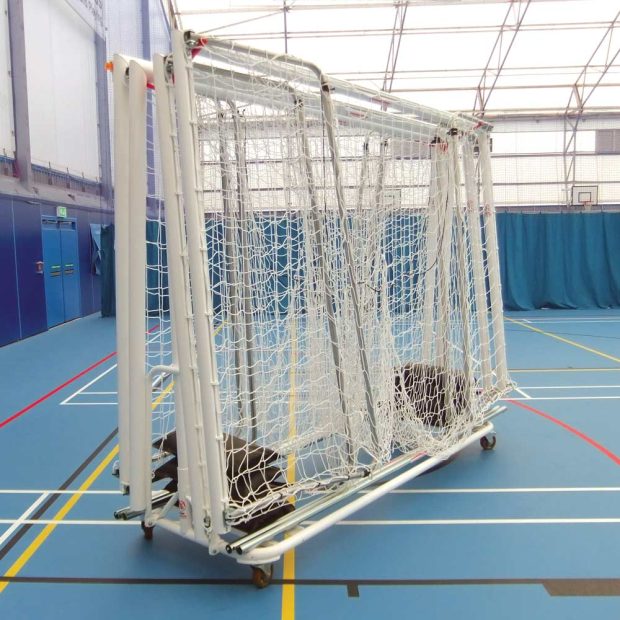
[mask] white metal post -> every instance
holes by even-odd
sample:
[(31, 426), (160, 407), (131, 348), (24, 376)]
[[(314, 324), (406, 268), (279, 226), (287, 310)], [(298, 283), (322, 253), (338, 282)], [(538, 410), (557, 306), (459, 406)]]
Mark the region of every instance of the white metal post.
[[(204, 437), (193, 431), (201, 417), (201, 407), (199, 391), (194, 371), (196, 366), (195, 353), (192, 343), (194, 339), (188, 265), (185, 238), (185, 223), (180, 189), (177, 182), (178, 163), (175, 158), (176, 133), (173, 123), (173, 101), (169, 84), (166, 76), (165, 57), (157, 54), (154, 58), (154, 78), (156, 90), (156, 105), (166, 221), (167, 258), (170, 293), (170, 306), (173, 352), (178, 370), (175, 380), (175, 400), (178, 470), (178, 483), (179, 501), (189, 506), (189, 497), (194, 505), (203, 506), (206, 482), (203, 469), (195, 465), (204, 461)], [(181, 531), (186, 530), (190, 516), (196, 540), (207, 539), (201, 510), (188, 512), (180, 509)]]
[(147, 505), (147, 494), (150, 490), (150, 467), (148, 450), (150, 437), (150, 405), (146, 398), (147, 377), (145, 368), (146, 350), (145, 300), (146, 256), (146, 209), (147, 187), (146, 136), (146, 95), (147, 75), (142, 65), (134, 60), (129, 60), (129, 160), (128, 164), (129, 184), (129, 228), (129, 254), (127, 263), (129, 294), (129, 331), (128, 335), (129, 351), (127, 372), (129, 376), (129, 425), (131, 446), (129, 479), (130, 489), (130, 508), (135, 511), (145, 510)]
[(183, 31), (173, 31), (172, 38), (174, 59), (175, 95), (179, 125), (180, 162), (188, 244), (188, 253), (191, 277), (197, 354), (201, 401), (203, 409), (202, 423), (204, 430), (206, 475), (208, 480), (208, 502), (210, 523), (215, 533), (224, 533), (227, 529), (224, 517), (228, 497), (222, 433), (220, 426), (219, 386), (215, 361), (213, 326), (213, 313), (207, 257), (202, 195), (197, 155), (198, 143), (198, 125), (194, 100), (193, 71)]
[(450, 153), (449, 155), (450, 144), (445, 142), (439, 146), (441, 155), (438, 161), (439, 175), (439, 196), (440, 200), (438, 214), (439, 221), (438, 240), (438, 256), (437, 283), (438, 295), (436, 327), (435, 335), (436, 349), (435, 359), (440, 367), (447, 369), (448, 365), (448, 345), (450, 318), (450, 299), (449, 292), (451, 271), (453, 208), (454, 195), (449, 170)]
[(421, 358), (423, 362), (431, 364), (434, 355), (435, 307), (436, 280), (437, 268), (440, 206), (442, 198), (439, 180), (439, 176), (441, 172), (440, 160), (442, 143), (435, 141), (431, 148), (431, 159), (429, 191), (429, 201), (427, 209), (425, 240), (425, 251), (426, 261), (424, 267), (424, 296), (423, 311), (421, 319), (422, 327), (422, 351)]
[(491, 366), (489, 325), (488, 320), (488, 307), (481, 233), (481, 214), (475, 172), (473, 146), (470, 140), (466, 138), (462, 142), (462, 152), (467, 208), (466, 219), (470, 241), (476, 314), (479, 330), (479, 335), (482, 383), (484, 388), (488, 389), (492, 387), (493, 381)]
[(115, 276), (117, 366), (118, 384), (119, 476), (121, 488), (125, 493), (129, 487), (129, 465), (130, 442), (129, 419), (129, 378), (130, 374), (129, 355), (129, 285), (128, 280), (129, 248), (129, 113), (127, 69), (129, 64), (123, 56), (116, 54), (113, 58), (114, 112), (114, 166)]
[[(458, 295), (458, 306), (461, 316), (462, 334), (463, 373), (465, 380), (465, 402), (468, 410), (471, 403), (473, 386), (471, 365), (472, 361), (471, 320), (470, 311), (469, 264), (467, 253), (468, 240), (466, 222), (466, 210), (463, 205), (461, 186), (461, 171), (459, 157), (459, 142), (462, 138), (452, 135), (449, 139), (451, 155), (451, 174), (453, 179), (454, 205), (454, 219), (456, 243), (456, 283)], [(453, 408), (454, 394), (450, 392), (450, 407)], [(454, 389), (450, 381), (448, 393)]]
[(503, 318), (503, 306), (499, 267), (499, 258), (493, 189), (491, 170), (491, 162), (488, 132), (477, 132), (480, 153), (479, 159), (482, 188), (486, 249), (491, 305), (491, 315), (495, 354), (495, 364), (497, 376), (497, 389), (501, 391), (506, 388), (509, 383), (506, 355)]

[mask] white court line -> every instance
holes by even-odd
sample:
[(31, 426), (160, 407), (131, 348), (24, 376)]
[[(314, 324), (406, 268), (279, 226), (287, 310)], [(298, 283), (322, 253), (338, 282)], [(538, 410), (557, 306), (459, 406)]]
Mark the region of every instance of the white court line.
[(88, 392), (81, 392), (80, 394), (81, 396), (100, 395), (117, 395), (117, 391), (90, 391)]
[(527, 400), (532, 398), (525, 392), (521, 388), (515, 387), (515, 391), (521, 394)]
[(64, 494), (71, 495), (75, 494), (86, 495), (90, 494), (93, 495), (121, 495), (121, 490), (51, 490), (53, 489), (46, 490), (24, 489), (0, 489), (0, 494), (30, 494), (37, 495), (42, 494), (55, 495)]
[[(518, 488), (469, 488), (429, 489), (396, 489), (388, 493), (393, 494), (468, 494), (491, 493), (569, 493), (574, 492), (578, 493), (587, 492), (620, 492), (620, 487), (526, 487)], [(360, 493), (365, 493), (370, 491), (363, 491)]]
[(114, 364), (106, 370), (101, 373), (93, 379), (72, 394), (60, 403), (62, 405), (68, 405), (72, 399), (82, 393), (82, 391), (86, 389), (109, 373), (117, 367), (117, 364)]
[(543, 397), (531, 396), (533, 397), (525, 398), (516, 397), (512, 398), (505, 398), (501, 400), (505, 402), (512, 400), (516, 401), (529, 400), (542, 401), (559, 400), (620, 400), (620, 396), (569, 396), (547, 397)]
[(577, 390), (582, 389), (601, 389), (616, 388), (620, 388), (620, 385), (564, 385), (560, 386), (526, 386), (520, 389), (537, 390), (562, 389), (573, 389)]
[[(516, 319), (525, 323), (620, 323), (620, 318), (613, 317), (615, 318), (604, 319), (592, 317), (591, 318), (585, 317), (578, 319), (573, 319), (566, 317), (568, 318), (559, 318), (555, 319), (547, 318), (538, 319), (534, 318), (526, 319)], [(515, 318), (511, 316), (506, 318)]]
[[(72, 403), (68, 402), (75, 397), (80, 394), (86, 389), (102, 378), (116, 368), (118, 364), (114, 364), (106, 370), (101, 373), (93, 379), (72, 394), (60, 403), (62, 405), (68, 405)], [(166, 333), (167, 330), (162, 330), (157, 332), (155, 336), (153, 336), (147, 340), (146, 345), (150, 344), (154, 342), (159, 338)]]
[[(13, 523), (15, 528), (22, 524), (33, 525), (75, 525), (111, 525), (118, 526), (129, 525), (133, 526), (140, 525), (140, 521), (108, 520), (66, 520), (44, 519), (18, 519), (20, 520), (4, 519), (0, 519), (0, 525)], [(14, 529), (9, 527), (9, 531)]]
[(0, 548), (4, 543), (12, 534), (15, 530), (19, 528), (22, 524), (27, 523), (29, 517), (44, 500), (48, 497), (48, 493), (44, 493), (27, 508), (17, 520), (3, 520), (6, 522), (12, 524), (2, 536), (0, 536)]
[(81, 406), (79, 407), (86, 406), (116, 406), (119, 404), (116, 402), (66, 402), (61, 404), (65, 406)]
[[(347, 520), (338, 522), (336, 525), (345, 526), (402, 526), (407, 525), (434, 526), (439, 525), (443, 526), (450, 525), (524, 525), (569, 524), (616, 524), (620, 523), (620, 518), (500, 518), (496, 519), (444, 519), (422, 520)], [(314, 521), (307, 521), (303, 524), (310, 524), (315, 523)]]

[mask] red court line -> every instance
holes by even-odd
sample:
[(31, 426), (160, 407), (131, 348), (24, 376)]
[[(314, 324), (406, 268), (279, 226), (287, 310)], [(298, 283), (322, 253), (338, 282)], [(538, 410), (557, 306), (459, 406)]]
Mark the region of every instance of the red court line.
[(92, 370), (96, 368), (116, 355), (116, 352), (112, 352), (98, 361), (88, 367), (35, 401), (25, 407), (0, 423), (0, 429), (29, 411), (47, 399), (63, 389)]
[(615, 464), (620, 465), (620, 457), (615, 454), (593, 439), (577, 429), (566, 423), (544, 412), (523, 403), (523, 402), (508, 399), (505, 401), (527, 410), (548, 420), (560, 426), (589, 444), (596, 449), (612, 460)]
[[(66, 387), (110, 359), (116, 355), (116, 350), (91, 365), (38, 399), (25, 407), (0, 423), (0, 429), (7, 425)], [(156, 330), (160, 324), (156, 324), (146, 332), (150, 334)]]

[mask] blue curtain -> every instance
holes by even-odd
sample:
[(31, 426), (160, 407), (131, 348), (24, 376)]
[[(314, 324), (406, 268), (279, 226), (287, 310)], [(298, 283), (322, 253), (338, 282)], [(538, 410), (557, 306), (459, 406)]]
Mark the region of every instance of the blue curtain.
[(620, 213), (562, 214), (526, 214), (502, 213), (497, 215), (498, 238), (504, 307), (508, 310), (529, 310), (543, 308), (603, 308), (620, 306)]

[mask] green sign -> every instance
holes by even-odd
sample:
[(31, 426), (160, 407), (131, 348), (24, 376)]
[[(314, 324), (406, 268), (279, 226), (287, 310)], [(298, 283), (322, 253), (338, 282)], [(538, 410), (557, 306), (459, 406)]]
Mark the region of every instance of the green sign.
[(63, 206), (57, 206), (56, 209), (56, 213), (57, 217), (62, 218), (66, 218), (67, 216), (67, 207)]

